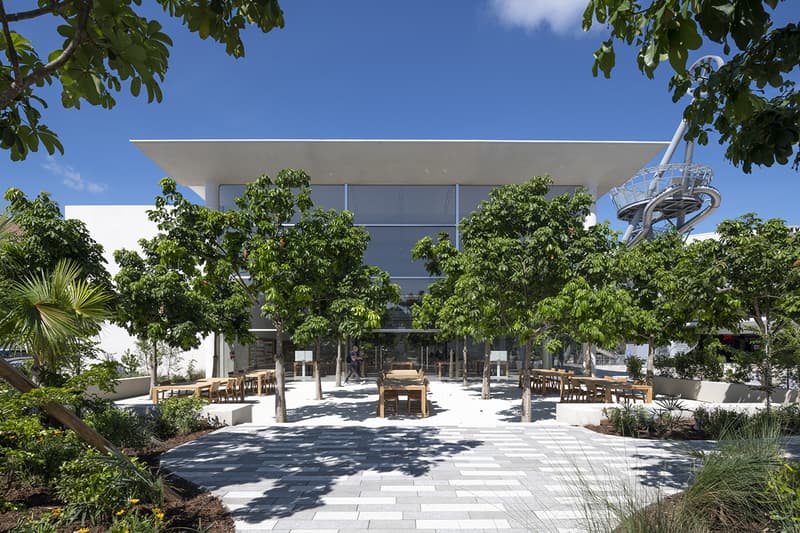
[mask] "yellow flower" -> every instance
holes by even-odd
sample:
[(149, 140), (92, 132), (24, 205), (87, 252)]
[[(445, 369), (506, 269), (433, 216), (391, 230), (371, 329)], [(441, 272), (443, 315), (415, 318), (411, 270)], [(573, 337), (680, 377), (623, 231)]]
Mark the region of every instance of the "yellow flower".
[(89, 533), (89, 528), (81, 528), (75, 533)]
[(140, 499), (136, 498), (132, 498), (129, 500), (131, 504), (136, 505), (138, 502), (139, 504)]
[(51, 510), (51, 514), (55, 517), (59, 517), (62, 511), (60, 508), (55, 508)]
[(164, 519), (164, 515), (165, 516), (163, 512), (158, 512), (154, 514), (157, 520), (159, 520), (159, 521)]
[(125, 509), (120, 509), (120, 510), (116, 512), (116, 516), (121, 516), (125, 514)]

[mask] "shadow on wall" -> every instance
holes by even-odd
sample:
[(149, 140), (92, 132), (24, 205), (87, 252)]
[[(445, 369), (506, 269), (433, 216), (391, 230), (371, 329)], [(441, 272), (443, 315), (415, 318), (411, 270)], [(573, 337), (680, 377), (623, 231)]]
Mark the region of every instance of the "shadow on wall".
[[(687, 380), (655, 376), (654, 381), (654, 394), (669, 395), (677, 396), (681, 398), (712, 403), (754, 403), (763, 402), (765, 398), (764, 392), (745, 384), (695, 380)], [(798, 390), (778, 388), (773, 391), (772, 401), (776, 403), (798, 402)]]

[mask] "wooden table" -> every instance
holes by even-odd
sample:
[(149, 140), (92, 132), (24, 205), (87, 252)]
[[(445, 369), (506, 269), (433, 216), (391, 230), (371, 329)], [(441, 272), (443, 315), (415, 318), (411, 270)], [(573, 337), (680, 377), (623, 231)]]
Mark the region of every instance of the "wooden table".
[(257, 379), (257, 395), (262, 397), (262, 392), (266, 389), (269, 384), (273, 384), (275, 379), (275, 373), (274, 369), (257, 369), (247, 372), (245, 375), (247, 379)]
[(394, 361), (390, 363), (390, 370), (407, 369), (414, 369), (415, 362), (411, 361), (406, 361), (400, 362)]
[(641, 385), (629, 383), (618, 379), (603, 377), (576, 376), (571, 379), (577, 383), (585, 383), (590, 389), (595, 388), (602, 388), (604, 402), (608, 403), (612, 403), (612, 396), (615, 391), (624, 390), (630, 390), (641, 391), (645, 393), (645, 403), (652, 403), (652, 387), (648, 385)]
[(531, 386), (533, 389), (535, 385), (534, 379), (541, 378), (541, 393), (544, 395), (547, 389), (547, 377), (559, 378), (559, 395), (560, 399), (563, 399), (565, 390), (569, 380), (574, 374), (570, 371), (559, 369), (553, 369), (549, 370), (543, 369), (532, 369)]
[(199, 397), (201, 395), (201, 391), (211, 389), (211, 381), (198, 381), (196, 382), (192, 382), (164, 385), (160, 385), (154, 386), (151, 392), (151, 399), (154, 404), (159, 404), (159, 393), (169, 391), (188, 391)]
[(419, 380), (384, 378), (379, 385), (379, 397), (378, 416), (382, 418), (385, 417), (385, 392), (392, 391), (401, 394), (419, 394), (421, 402), (421, 417), (428, 417), (428, 406), (427, 395), (428, 383), (426, 379)]

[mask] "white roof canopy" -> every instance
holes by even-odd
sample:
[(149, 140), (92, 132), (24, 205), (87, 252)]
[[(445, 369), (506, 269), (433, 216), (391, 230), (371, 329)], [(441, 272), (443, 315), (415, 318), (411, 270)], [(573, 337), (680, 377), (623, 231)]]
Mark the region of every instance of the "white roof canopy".
[(197, 190), (206, 184), (245, 184), (264, 174), (273, 175), (282, 168), (304, 169), (311, 176), (312, 184), (422, 185), (427, 184), (497, 185), (522, 182), (535, 175), (549, 174), (557, 185), (583, 185), (599, 197), (612, 187), (624, 183), (669, 143), (658, 141), (549, 141), (527, 140), (327, 140), (131, 140), (135, 145), (177, 182)]

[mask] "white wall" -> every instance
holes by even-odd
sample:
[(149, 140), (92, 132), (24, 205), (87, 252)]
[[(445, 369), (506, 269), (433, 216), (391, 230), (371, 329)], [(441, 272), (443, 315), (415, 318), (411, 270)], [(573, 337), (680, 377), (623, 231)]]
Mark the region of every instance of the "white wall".
[[(144, 205), (69, 205), (64, 207), (66, 219), (78, 219), (83, 221), (93, 239), (103, 246), (103, 255), (107, 262), (106, 268), (113, 277), (120, 269), (113, 258), (114, 251), (124, 248), (129, 250), (142, 251), (137, 242), (141, 239), (154, 237), (158, 231), (156, 225), (148, 219), (146, 211), (155, 207)], [(118, 360), (127, 349), (133, 350), (136, 341), (124, 329), (106, 322), (99, 335), (100, 347)], [(182, 371), (191, 360), (195, 360), (195, 368), (202, 369), (210, 376), (213, 357), (213, 335), (203, 340), (199, 348), (185, 352), (183, 356)]]

